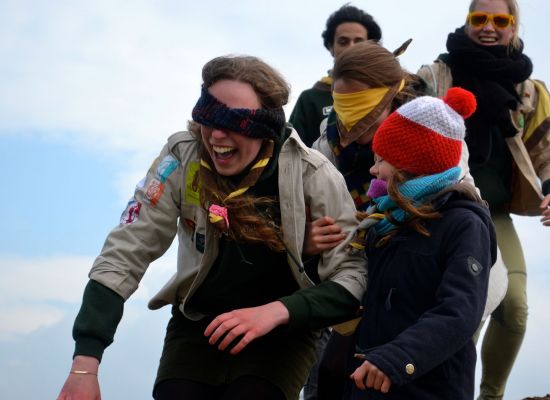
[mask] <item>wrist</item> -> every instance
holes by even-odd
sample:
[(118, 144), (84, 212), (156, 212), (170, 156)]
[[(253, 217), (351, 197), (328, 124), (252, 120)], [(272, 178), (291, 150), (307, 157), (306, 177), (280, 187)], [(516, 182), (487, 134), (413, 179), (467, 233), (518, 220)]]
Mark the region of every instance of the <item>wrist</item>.
[(99, 361), (96, 357), (78, 355), (78, 356), (74, 357), (70, 372), (73, 374), (90, 375), (96, 375), (97, 377), (99, 366)]

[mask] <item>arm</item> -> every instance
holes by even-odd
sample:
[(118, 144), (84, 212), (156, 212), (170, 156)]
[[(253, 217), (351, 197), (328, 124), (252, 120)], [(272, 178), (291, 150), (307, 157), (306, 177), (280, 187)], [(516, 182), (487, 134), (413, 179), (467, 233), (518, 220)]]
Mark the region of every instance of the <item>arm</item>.
[(543, 82), (539, 81), (533, 81), (536, 95), (534, 96), (536, 101), (534, 110), (531, 114), (527, 116), (524, 133), (525, 145), (528, 151), (533, 167), (542, 183), (542, 193), (544, 197), (540, 205), (542, 217), (541, 220), (544, 226), (550, 226), (550, 211), (549, 207), (550, 203), (550, 96)]
[[(324, 160), (323, 164), (318, 168), (314, 172), (304, 183), (305, 202), (309, 205), (312, 219), (316, 220), (325, 216), (330, 216), (336, 225), (341, 229), (343, 236), (347, 236), (357, 225), (355, 204), (349, 193), (344, 179), (340, 172), (329, 161)], [(366, 287), (366, 259), (363, 253), (352, 255), (347, 252), (344, 241), (336, 246), (323, 252), (318, 267), (318, 274), (321, 281), (329, 281), (336, 282), (351, 292), (353, 296), (360, 300)]]
[(209, 343), (217, 346), (219, 350), (225, 350), (236, 338), (241, 337), (230, 351), (233, 355), (237, 354), (251, 342), (256, 339), (267, 334), (280, 325), (288, 325), (289, 329), (314, 329), (328, 326), (354, 317), (360, 302), (346, 290), (338, 284), (333, 282), (324, 282), (315, 287), (299, 290), (291, 295), (261, 306), (234, 310), (217, 316), (206, 328), (204, 335), (209, 338)]
[[(303, 256), (308, 257), (318, 255), (322, 252), (333, 248), (342, 243), (346, 236), (341, 227), (337, 225), (335, 219), (328, 215), (321, 216), (312, 221), (311, 213), (308, 206), (307, 213), (307, 219), (304, 243), (303, 252)], [(311, 148), (321, 152), (333, 165), (336, 161), (327, 142), (326, 135), (326, 128), (327, 118), (325, 118), (321, 125), (321, 136), (312, 144)]]
[[(178, 200), (179, 192), (177, 183), (180, 172), (175, 162), (170, 164), (172, 174), (160, 177), (165, 189), (155, 194), (151, 190), (147, 193), (150, 184), (160, 172), (167, 171), (160, 166), (169, 152), (166, 145), (159, 157), (152, 165), (143, 184), (138, 184), (134, 195), (121, 218), (120, 225), (113, 229), (107, 239), (100, 255), (96, 260), (90, 274), (90, 280), (85, 289), (82, 304), (73, 328), (73, 336), (75, 340), (75, 351), (72, 369), (61, 391), (59, 399), (100, 399), (100, 392), (96, 374), (105, 348), (112, 343), (115, 331), (122, 316), (124, 302), (136, 289), (150, 262), (159, 257), (169, 246), (174, 236), (179, 213)], [(75, 369), (89, 373), (74, 373)]]
[(303, 252), (304, 256), (309, 257), (321, 254), (323, 251), (331, 249), (342, 243), (346, 236), (333, 218), (329, 216), (323, 216), (312, 221), (308, 210), (308, 217), (306, 227)]
[[(230, 353), (235, 354), (243, 349), (251, 341), (269, 332), (278, 325), (287, 324), (289, 329), (317, 328), (348, 320), (355, 316), (359, 306), (359, 300), (366, 285), (366, 273), (364, 269), (364, 258), (360, 256), (349, 256), (342, 245), (337, 248), (326, 251), (322, 254), (320, 265), (325, 263), (319, 275), (322, 281), (319, 285), (300, 290), (275, 302), (262, 306), (231, 311), (215, 318), (205, 331), (205, 335), (210, 337), (210, 343), (215, 344), (225, 333), (234, 339), (238, 336), (243, 336)], [(306, 195), (306, 203), (311, 204), (312, 214), (331, 213), (336, 216), (335, 221), (340, 225), (350, 228), (355, 218), (355, 209), (351, 197), (345, 188), (345, 183), (342, 177), (328, 161), (323, 158), (318, 168), (309, 179), (304, 178), (304, 191)], [(220, 349), (226, 348), (230, 341), (223, 341), (218, 345)], [(324, 202), (331, 202), (325, 206)]]
[(453, 84), (450, 69), (442, 60), (436, 60), (434, 63), (421, 66), (417, 74), (420, 78), (424, 80), (430, 89), (431, 92), (437, 97), (443, 97), (447, 91)]
[(123, 214), (119, 225), (110, 232), (99, 255), (96, 259), (90, 273), (90, 278), (109, 288), (126, 300), (137, 290), (140, 281), (150, 264), (163, 255), (170, 246), (176, 234), (178, 219), (180, 214), (181, 194), (181, 187), (184, 183), (184, 167), (171, 154), (167, 144), (148, 171), (144, 180), (137, 185), (133, 196), (128, 206), (139, 210), (134, 213), (133, 219), (126, 218), (128, 207)]
[(73, 337), (76, 343), (74, 357), (70, 372), (57, 400), (81, 399), (100, 400), (100, 392), (98, 378), (99, 365), (104, 350), (113, 340), (114, 334), (122, 316), (124, 302), (121, 297), (109, 289), (98, 283), (90, 280), (85, 289), (81, 308), (76, 318), (73, 330)]

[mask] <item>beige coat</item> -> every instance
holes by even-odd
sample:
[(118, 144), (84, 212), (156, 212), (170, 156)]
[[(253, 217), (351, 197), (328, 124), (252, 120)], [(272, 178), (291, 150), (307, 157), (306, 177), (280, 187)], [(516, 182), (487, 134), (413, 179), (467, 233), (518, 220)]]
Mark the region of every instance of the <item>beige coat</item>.
[[(207, 220), (206, 210), (200, 206), (198, 192), (193, 184), (193, 178), (199, 166), (199, 141), (189, 132), (180, 132), (171, 136), (157, 159), (150, 168), (144, 181), (135, 188), (134, 200), (142, 204), (137, 218), (131, 223), (122, 223), (111, 231), (100, 254), (95, 261), (89, 277), (113, 290), (126, 300), (137, 288), (150, 263), (164, 254), (177, 234), (178, 240), (177, 270), (171, 278), (149, 302), (150, 309), (156, 309), (168, 304), (178, 305), (184, 314), (191, 319), (198, 319), (203, 316), (186, 305), (187, 301), (203, 282), (218, 254), (218, 232)], [(296, 260), (289, 255), (288, 262), (295, 280), (303, 289), (314, 285), (301, 267), (301, 258), (306, 222), (306, 206), (308, 206), (314, 219), (326, 215), (332, 215), (345, 232), (352, 230), (356, 223), (354, 203), (346, 188), (343, 177), (329, 161), (317, 151), (307, 148), (294, 130), (282, 147), (279, 158), (279, 198), (285, 245)], [(323, 280), (330, 280), (340, 284), (360, 301), (366, 286), (365, 257), (348, 255), (341, 245), (322, 254), (318, 266), (319, 277)], [(174, 169), (165, 179), (161, 196), (155, 196), (155, 181), (167, 169), (162, 165), (172, 165)], [(151, 198), (157, 201), (154, 206)]]
[[(516, 111), (511, 111), (512, 121), (518, 132), (515, 136), (505, 139), (514, 159), (512, 191), (512, 199), (508, 208), (509, 212), (521, 215), (540, 215), (541, 211), (539, 207), (543, 197), (540, 184), (537, 177), (543, 182), (550, 179), (550, 98), (543, 82), (529, 79), (517, 86), (517, 91), (521, 99), (521, 103)], [(453, 83), (450, 67), (439, 60), (431, 65), (425, 65), (418, 71), (418, 75), (424, 79), (434, 90), (437, 96), (443, 97), (448, 89)]]

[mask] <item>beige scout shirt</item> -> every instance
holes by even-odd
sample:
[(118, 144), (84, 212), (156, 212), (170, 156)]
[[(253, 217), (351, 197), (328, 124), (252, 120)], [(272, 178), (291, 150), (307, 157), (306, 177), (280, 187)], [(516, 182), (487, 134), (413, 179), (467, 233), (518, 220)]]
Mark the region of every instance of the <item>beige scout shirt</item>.
[[(168, 304), (178, 305), (188, 318), (199, 319), (202, 315), (186, 306), (186, 302), (202, 283), (218, 254), (218, 234), (214, 227), (207, 222), (207, 214), (199, 202), (198, 190), (192, 182), (199, 165), (199, 141), (190, 132), (178, 132), (170, 137), (167, 144), (149, 170), (143, 184), (138, 184), (132, 201), (135, 209), (139, 211), (111, 231), (100, 254), (95, 261), (89, 276), (117, 293), (126, 300), (137, 288), (150, 263), (161, 256), (168, 249), (177, 233), (178, 244), (177, 271), (149, 303), (150, 309), (156, 309)], [(325, 215), (332, 215), (345, 232), (351, 231), (356, 224), (354, 203), (346, 188), (344, 179), (332, 164), (320, 153), (305, 146), (294, 130), (282, 147), (279, 157), (279, 198), (285, 245), (296, 260), (289, 255), (287, 260), (299, 287), (306, 288), (314, 285), (300, 266), (306, 223), (306, 205), (310, 208), (313, 220)], [(330, 280), (340, 284), (360, 301), (366, 286), (366, 262), (363, 256), (350, 256), (341, 245), (322, 254), (318, 266), (318, 272), (321, 280)]]

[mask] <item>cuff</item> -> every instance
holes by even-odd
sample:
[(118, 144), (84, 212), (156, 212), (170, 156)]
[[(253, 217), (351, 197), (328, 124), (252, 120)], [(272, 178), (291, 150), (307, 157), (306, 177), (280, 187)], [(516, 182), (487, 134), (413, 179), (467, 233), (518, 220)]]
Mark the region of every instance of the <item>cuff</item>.
[(288, 310), (289, 312), (289, 323), (288, 325), (289, 329), (296, 329), (305, 326), (307, 321), (310, 314), (309, 306), (306, 300), (302, 296), (298, 295), (291, 295), (279, 299)]
[(92, 337), (79, 337), (75, 342), (75, 351), (73, 355), (73, 358), (79, 355), (95, 357), (101, 362), (104, 351), (106, 347), (104, 342), (98, 338)]

